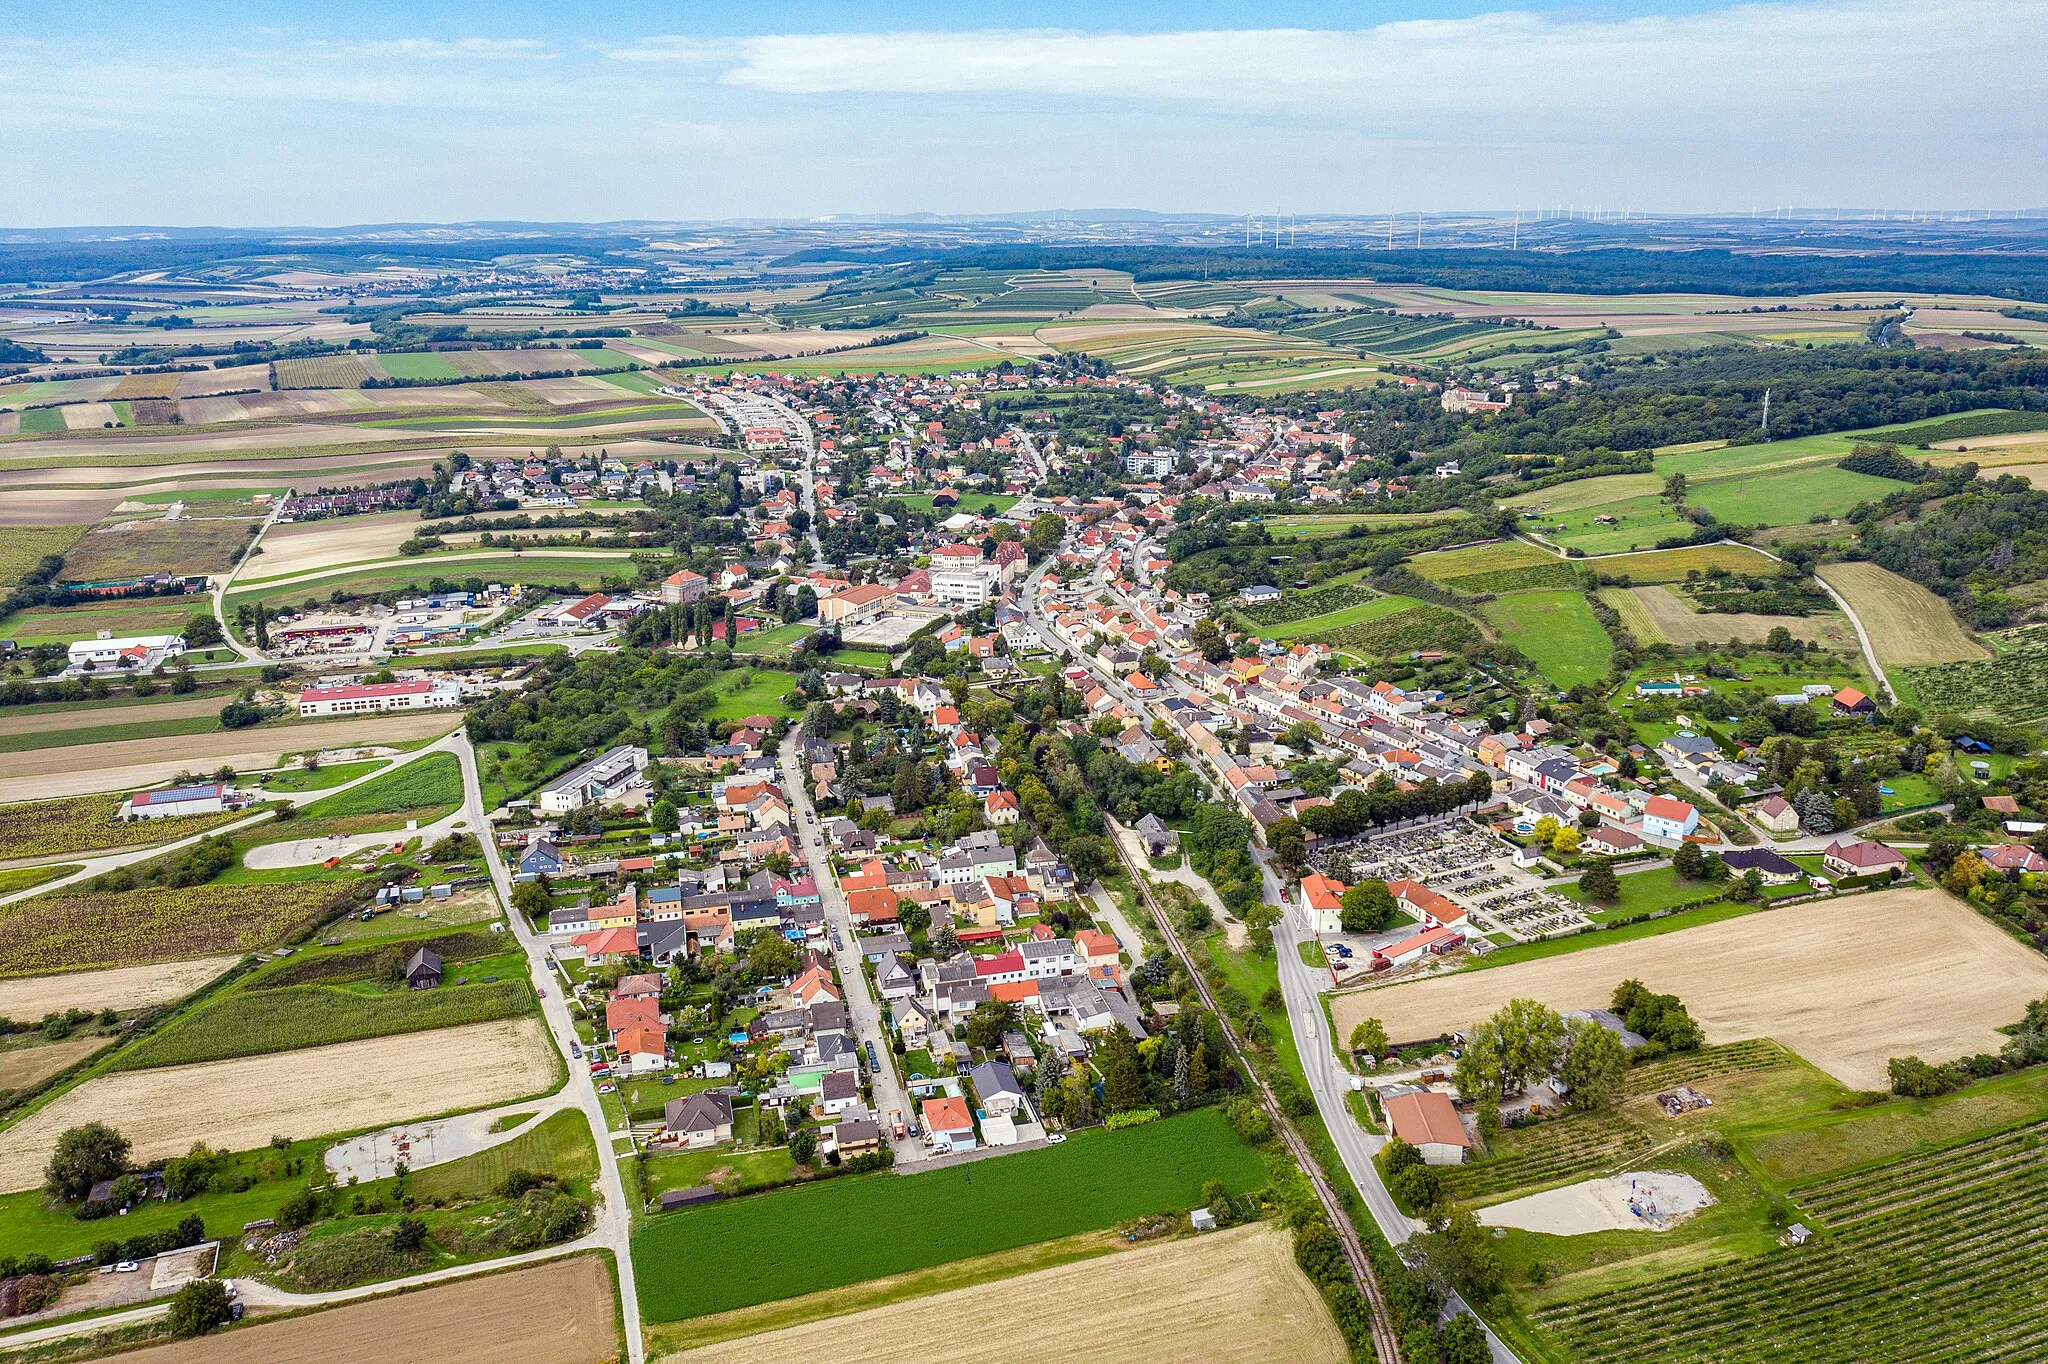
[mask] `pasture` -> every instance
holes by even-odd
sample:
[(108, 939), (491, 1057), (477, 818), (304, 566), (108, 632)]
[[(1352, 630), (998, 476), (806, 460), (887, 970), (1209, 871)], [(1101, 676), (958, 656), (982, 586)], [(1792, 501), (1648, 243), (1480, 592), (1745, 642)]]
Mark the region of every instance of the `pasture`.
[(1706, 508), (1720, 522), (1739, 525), (1772, 525), (1809, 520), (1816, 516), (1839, 516), (1863, 502), (1878, 500), (1903, 486), (1898, 481), (1826, 466), (1744, 477), (1732, 477), (1701, 483), (1688, 494), (1688, 505)]
[[(917, 1353), (934, 1364), (1174, 1364), (1194, 1358), (1225, 1358), (1250, 1364), (1341, 1364), (1350, 1356), (1318, 1292), (1294, 1264), (1285, 1229), (1271, 1223), (1258, 1223), (1194, 1239), (1171, 1241), (698, 1348), (687, 1357), (705, 1364), (778, 1364), (792, 1358), (829, 1358), (849, 1364), (888, 1364), (901, 1358), (906, 1339), (922, 1342)], [(1055, 1303), (1089, 1325), (1084, 1333), (1011, 1331), (1019, 1301)]]
[(482, 1107), (545, 1091), (560, 1081), (560, 1061), (539, 1021), (524, 1019), (440, 1029), (423, 1033), (156, 1070), (116, 1072), (92, 1078), (0, 1133), (0, 1193), (36, 1188), (58, 1133), (87, 1120), (103, 1121), (131, 1139), (138, 1162), (182, 1155), (198, 1140), (219, 1149), (246, 1150), (262, 1146), (277, 1134), (313, 1135), (361, 1130), (436, 1114)]
[(1561, 690), (1604, 676), (1613, 652), (1611, 641), (1582, 594), (1576, 591), (1529, 591), (1499, 597), (1480, 606), (1480, 613), (1498, 630), (1503, 641), (1522, 651), (1552, 684)]
[(1920, 585), (1872, 563), (1844, 562), (1821, 565), (1816, 574), (1846, 600), (1863, 624), (1881, 667), (1888, 668), (1973, 660), (1987, 658), (1990, 652), (1964, 632), (1945, 602)]
[(186, 1341), (147, 1347), (125, 1356), (131, 1364), (368, 1364), (388, 1360), (432, 1360), (439, 1364), (496, 1364), (510, 1358), (525, 1364), (599, 1364), (620, 1357), (612, 1277), (602, 1257), (585, 1254), (501, 1274), (477, 1276), (398, 1295), (390, 1295)]
[[(1333, 1008), (1340, 1036), (1365, 1017), (1379, 1017), (1393, 1036), (1418, 1039), (1471, 1025), (1513, 997), (1535, 998), (1557, 1009), (1601, 1008), (1617, 982), (1632, 977), (1682, 997), (1713, 1043), (1767, 1036), (1798, 1053), (1851, 1089), (1885, 1089), (1887, 1062), (1901, 1054), (1943, 1059), (2000, 1048), (2006, 1037), (1996, 1030), (2021, 1018), (2029, 1001), (2048, 993), (2048, 962), (1942, 892), (1910, 889), (1875, 892), (1740, 916), (1648, 938), (1584, 948), (1534, 960), (1333, 996)], [(1883, 944), (1883, 951), (1845, 951), (1851, 941)]]
[(1214, 1177), (1240, 1193), (1264, 1183), (1265, 1164), (1214, 1109), (1203, 1110), (1123, 1131), (1085, 1130), (1059, 1145), (904, 1177), (883, 1174), (839, 1179), (664, 1215), (645, 1224), (634, 1237), (633, 1252), (644, 1313), (651, 1322), (677, 1320), (784, 1298), (1113, 1225), (1126, 1218), (1195, 1206), (1203, 1182)]

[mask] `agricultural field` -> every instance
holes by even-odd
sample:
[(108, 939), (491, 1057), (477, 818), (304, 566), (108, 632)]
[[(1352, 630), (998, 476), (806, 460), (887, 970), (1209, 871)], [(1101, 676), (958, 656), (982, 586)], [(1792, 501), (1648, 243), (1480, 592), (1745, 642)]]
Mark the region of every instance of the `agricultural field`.
[(87, 1120), (103, 1121), (131, 1139), (138, 1162), (184, 1154), (196, 1140), (219, 1149), (246, 1150), (264, 1146), (273, 1136), (357, 1131), (436, 1114), (489, 1106), (545, 1091), (560, 1082), (561, 1063), (540, 1021), (523, 1018), (260, 1056), (154, 1070), (120, 1071), (92, 1078), (0, 1133), (0, 1193), (36, 1188), (58, 1133)]
[(139, 722), (142, 717), (172, 721), (209, 717), (217, 720), (222, 694), (182, 697), (167, 692), (148, 698), (113, 695), (98, 703), (59, 702), (33, 704), (9, 708), (0, 715), (0, 739), (53, 731), (82, 730), (88, 732)]
[(306, 819), (314, 819), (431, 810), (460, 805), (463, 797), (461, 770), (455, 754), (437, 751), (415, 759), (372, 780), (306, 806), (301, 813)]
[(261, 1321), (199, 1339), (147, 1347), (123, 1356), (131, 1364), (359, 1364), (387, 1360), (433, 1360), (437, 1364), (497, 1364), (511, 1358), (526, 1364), (599, 1364), (620, 1357), (612, 1276), (601, 1256), (579, 1255), (503, 1274), (486, 1275), (274, 1321)]
[(229, 1059), (513, 1018), (532, 1011), (535, 999), (518, 960), (508, 957), (500, 968), (511, 976), (491, 983), (453, 984), (456, 967), (449, 965), (449, 982), (434, 991), (391, 990), (372, 994), (349, 988), (311, 985), (269, 989), (240, 988), (193, 1011), (122, 1055), (118, 1068), (135, 1070)]
[(105, 794), (0, 806), (0, 860), (62, 855), (85, 851), (150, 845), (181, 839), (244, 817), (238, 814), (195, 815), (124, 823), (115, 818), (126, 798), (125, 794)]
[(1831, 647), (1855, 647), (1855, 638), (1845, 619), (1833, 612), (1802, 617), (1697, 611), (1681, 594), (1666, 586), (1643, 586), (1630, 588), (1610, 587), (1600, 589), (1597, 596), (1620, 615), (1624, 624), (1638, 640), (1648, 643), (1662, 642), (1685, 647), (1738, 640), (1751, 644), (1762, 643), (1774, 628), (1784, 628), (1795, 638)]
[[(1422, 1038), (1469, 1026), (1512, 997), (1535, 998), (1559, 1010), (1599, 1007), (1620, 980), (1635, 977), (1684, 999), (1712, 1043), (1768, 1037), (1798, 1053), (1851, 1089), (1884, 1089), (1888, 1060), (1906, 1054), (1944, 1059), (1998, 1049), (2006, 1039), (1997, 1029), (2020, 1019), (2029, 1001), (2048, 993), (2048, 961), (1938, 890), (1887, 890), (1740, 916), (1639, 940), (1601, 945), (1596, 933), (1583, 948), (1527, 961), (1333, 996), (1333, 1008), (1340, 1035), (1365, 1017), (1379, 1017), (1394, 1037)], [(1844, 941), (1883, 942), (1882, 953), (1844, 952)], [(1802, 982), (1796, 993), (1782, 987), (1788, 979)]]
[(537, 549), (523, 553), (459, 552), (409, 558), (400, 562), (337, 568), (237, 587), (227, 595), (226, 606), (231, 616), (237, 606), (262, 600), (274, 610), (292, 609), (307, 599), (323, 600), (334, 591), (364, 595), (410, 589), (424, 590), (435, 578), (556, 587), (574, 585), (594, 589), (607, 578), (636, 579), (639, 570), (631, 554), (623, 551)]
[(1261, 523), (1277, 540), (1321, 538), (1343, 534), (1355, 526), (1365, 526), (1368, 531), (1404, 529), (1445, 520), (1453, 520), (1467, 514), (1462, 508), (1456, 508), (1443, 511), (1410, 513), (1330, 513), (1268, 517)]
[(36, 1085), (95, 1052), (112, 1044), (116, 1039), (102, 1035), (75, 1036), (59, 1042), (45, 1042), (36, 1034), (30, 1034), (25, 1045), (0, 1045), (0, 1096), (10, 1091)]
[(1601, 573), (1618, 578), (1625, 577), (1633, 584), (1643, 585), (1682, 582), (1692, 573), (1705, 574), (1717, 568), (1733, 573), (1769, 575), (1778, 572), (1779, 565), (1766, 554), (1737, 542), (1723, 541), (1711, 544), (1601, 557), (1591, 565)]
[(1845, 598), (1861, 620), (1882, 667), (1889, 668), (1986, 659), (1990, 652), (1965, 633), (1944, 601), (1920, 585), (1871, 563), (1845, 562), (1820, 565), (1816, 574)]
[(149, 966), (123, 967), (0, 980), (0, 1017), (31, 1019), (73, 1008), (113, 1009), (120, 1013), (178, 1000), (220, 976), (240, 958), (234, 954)]
[(1415, 556), (1408, 564), (1421, 576), (1460, 592), (1475, 594), (1549, 588), (1575, 588), (1579, 582), (1578, 569), (1553, 553), (1519, 540), (1504, 540)]
[[(919, 1340), (918, 1355), (934, 1364), (1173, 1364), (1193, 1358), (1223, 1358), (1255, 1364), (1342, 1364), (1350, 1354), (1315, 1288), (1294, 1264), (1286, 1232), (1262, 1222), (1194, 1239), (1173, 1241), (698, 1348), (687, 1357), (708, 1364), (779, 1364), (793, 1358), (829, 1358), (843, 1364), (891, 1364), (903, 1356), (903, 1341)], [(1010, 1330), (1022, 1301), (1055, 1303), (1089, 1325), (1084, 1332)]]
[(293, 930), (319, 920), (348, 892), (334, 887), (326, 896), (294, 884), (148, 888), (123, 892), (59, 891), (0, 907), (0, 977), (167, 961), (269, 947)]
[(0, 636), (11, 639), (24, 648), (47, 643), (65, 644), (93, 638), (99, 630), (110, 630), (116, 637), (179, 633), (194, 614), (208, 611), (208, 602), (203, 598), (165, 598), (125, 602), (87, 603), (64, 607), (30, 608), (0, 619)]
[(1199, 323), (1102, 319), (1042, 327), (1038, 336), (1061, 351), (1083, 351), (1126, 374), (1222, 391), (1236, 388), (1256, 392), (1277, 392), (1319, 387), (1338, 388), (1367, 387), (1385, 380), (1374, 366), (1360, 363), (1356, 354), (1313, 339)]
[(11, 586), (36, 567), (45, 556), (65, 554), (85, 531), (81, 526), (9, 526), (0, 535), (0, 582)]
[(181, 517), (175, 521), (162, 518), (124, 519), (102, 522), (76, 542), (65, 555), (64, 577), (75, 582), (132, 578), (155, 571), (181, 574), (224, 573), (232, 567), (262, 519), (260, 514), (249, 517)]
[(1218, 1178), (1236, 1192), (1264, 1183), (1264, 1161), (1238, 1138), (1219, 1112), (1209, 1109), (1122, 1131), (1078, 1132), (1064, 1145), (902, 1177), (883, 1174), (834, 1180), (664, 1215), (638, 1231), (633, 1248), (643, 1310), (649, 1321), (670, 1321), (742, 1307), (1113, 1225), (1126, 1218), (1194, 1206), (1204, 1180)]
[(1561, 691), (1583, 682), (1593, 682), (1605, 674), (1613, 651), (1611, 641), (1580, 591), (1532, 591), (1514, 593), (1483, 604), (1479, 609), (1482, 615), (1499, 630), (1502, 640), (1527, 655), (1547, 679)]
[[(1387, 657), (1419, 651), (1453, 652), (1476, 645), (1483, 638), (1480, 630), (1468, 616), (1431, 604), (1414, 604), (1374, 620), (1321, 630), (1307, 640), (1337, 649), (1367, 657)], [(1408, 600), (1404, 598), (1384, 598), (1384, 601)], [(1353, 608), (1364, 612), (1369, 607)]]
[(1726, 1364), (1783, 1359), (1790, 1344), (1802, 1360), (1836, 1361), (2039, 1358), (2044, 1334), (2036, 1249), (2048, 1229), (2048, 1153), (2035, 1134), (2010, 1134), (1888, 1162), (1845, 1178), (1793, 1190), (1792, 1196), (1825, 1230), (1814, 1243), (1661, 1278), (1651, 1293), (1636, 1284), (1539, 1308), (1531, 1319), (1578, 1359), (1615, 1363), (1710, 1359)]
[(1989, 637), (1995, 648), (1995, 658), (1902, 668), (1900, 676), (1928, 713), (1988, 717), (2022, 724), (2048, 716), (2048, 630), (2040, 626), (2026, 626)]
[(1687, 496), (1688, 505), (1706, 508), (1720, 522), (1738, 525), (1767, 525), (1809, 520), (1816, 516), (1839, 516), (1863, 502), (1876, 501), (1904, 486), (1898, 481), (1826, 466), (1699, 482)]
[(278, 390), (359, 389), (370, 376), (363, 358), (351, 355), (320, 356), (276, 361), (271, 365)]

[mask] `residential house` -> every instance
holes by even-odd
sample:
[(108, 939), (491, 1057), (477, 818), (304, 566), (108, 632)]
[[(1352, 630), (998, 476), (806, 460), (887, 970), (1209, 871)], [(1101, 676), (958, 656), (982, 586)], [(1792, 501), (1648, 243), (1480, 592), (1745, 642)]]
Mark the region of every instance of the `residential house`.
[(950, 1097), (928, 1098), (921, 1104), (921, 1113), (927, 1141), (935, 1151), (952, 1152), (974, 1150), (977, 1144), (971, 1116), (964, 1099)]
[(733, 1140), (733, 1111), (730, 1096), (713, 1090), (669, 1101), (664, 1108), (663, 1138), (690, 1147), (706, 1147)]
[(1895, 850), (1880, 843), (1850, 838), (1839, 838), (1829, 844), (1823, 853), (1823, 867), (1837, 875), (1863, 877), (1882, 875), (1886, 873), (1903, 874), (1907, 869), (1907, 859)]
[(1779, 795), (1774, 794), (1748, 807), (1747, 812), (1754, 823), (1770, 832), (1788, 834), (1796, 832), (1799, 827), (1799, 816), (1793, 806)]
[(1025, 1107), (1025, 1094), (1008, 1064), (1000, 1061), (989, 1061), (975, 1065), (968, 1074), (984, 1117), (995, 1116), (1010, 1117)]
[(1691, 804), (1673, 798), (1659, 795), (1651, 797), (1645, 805), (1642, 824), (1644, 834), (1651, 837), (1678, 840), (1693, 832), (1699, 825), (1698, 812)]

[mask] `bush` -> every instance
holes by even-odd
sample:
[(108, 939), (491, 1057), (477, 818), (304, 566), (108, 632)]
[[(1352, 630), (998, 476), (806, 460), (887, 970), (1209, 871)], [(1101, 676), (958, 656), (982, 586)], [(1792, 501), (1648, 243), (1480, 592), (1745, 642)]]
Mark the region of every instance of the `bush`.
[(1263, 1108), (1254, 1099), (1242, 1096), (1232, 1100), (1225, 1109), (1225, 1116), (1233, 1128), (1244, 1141), (1255, 1146), (1262, 1145), (1273, 1138), (1272, 1122)]
[(231, 1320), (232, 1311), (225, 1286), (220, 1280), (208, 1278), (190, 1282), (179, 1289), (172, 1299), (166, 1321), (173, 1336), (183, 1338), (200, 1336)]
[(1105, 1127), (1111, 1131), (1140, 1125), (1158, 1120), (1161, 1115), (1159, 1110), (1150, 1108), (1129, 1110), (1112, 1114), (1105, 1121)]

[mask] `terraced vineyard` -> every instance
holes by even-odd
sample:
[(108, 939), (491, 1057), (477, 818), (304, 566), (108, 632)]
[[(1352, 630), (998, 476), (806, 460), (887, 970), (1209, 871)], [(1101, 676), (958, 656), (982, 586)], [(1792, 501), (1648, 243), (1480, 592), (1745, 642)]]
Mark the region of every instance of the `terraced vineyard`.
[(1445, 1187), (1458, 1198), (1479, 1198), (1502, 1192), (1608, 1171), (1654, 1144), (1648, 1131), (1627, 1117), (1611, 1112), (1573, 1116), (1521, 1131), (1509, 1130), (1494, 1140), (1498, 1152), (1476, 1163), (1442, 1169)]
[(2026, 1361), (2048, 1357), (2048, 1276), (2042, 1276), (2040, 1246), (2048, 1231), (2048, 1147), (2025, 1145), (2031, 1130), (1999, 1135), (1812, 1187), (1808, 1196), (1834, 1210), (1837, 1229), (1804, 1247), (1784, 1249), (1752, 1260), (1711, 1266), (1659, 1281), (1653, 1292), (1635, 1286), (1538, 1309), (1531, 1320), (1576, 1358), (1606, 1364), (1670, 1364), (1800, 1360), (1801, 1364), (1916, 1364), (1947, 1360)]

